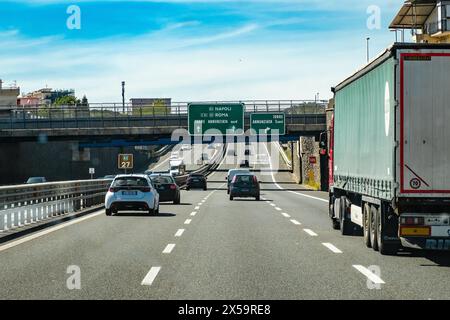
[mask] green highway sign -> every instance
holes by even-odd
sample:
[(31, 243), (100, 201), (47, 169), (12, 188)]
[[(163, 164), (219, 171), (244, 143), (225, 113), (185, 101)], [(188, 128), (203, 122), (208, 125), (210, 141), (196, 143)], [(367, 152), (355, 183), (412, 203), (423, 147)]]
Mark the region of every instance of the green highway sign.
[(223, 135), (240, 135), (244, 134), (244, 104), (195, 104), (193, 103), (188, 105), (188, 130), (190, 135), (197, 136), (204, 135), (209, 130), (214, 130)]
[(285, 114), (283, 113), (252, 113), (250, 116), (250, 128), (253, 135), (258, 135), (273, 134), (277, 133), (279, 135), (286, 135)]

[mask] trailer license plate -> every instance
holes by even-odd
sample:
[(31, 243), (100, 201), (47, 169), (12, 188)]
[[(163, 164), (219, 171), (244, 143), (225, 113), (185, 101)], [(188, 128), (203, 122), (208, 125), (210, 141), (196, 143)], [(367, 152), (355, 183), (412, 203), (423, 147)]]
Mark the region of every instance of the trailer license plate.
[(135, 191), (123, 191), (123, 195), (129, 196), (133, 196), (137, 195), (137, 192)]

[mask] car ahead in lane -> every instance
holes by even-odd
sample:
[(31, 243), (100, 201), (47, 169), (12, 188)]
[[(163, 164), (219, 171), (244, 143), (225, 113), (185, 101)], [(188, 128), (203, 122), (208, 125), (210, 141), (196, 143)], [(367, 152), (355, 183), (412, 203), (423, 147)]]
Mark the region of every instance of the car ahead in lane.
[(152, 183), (159, 195), (159, 202), (172, 202), (175, 204), (180, 204), (180, 200), (181, 196), (180, 193), (180, 189), (172, 175), (166, 174), (151, 174), (150, 177)]
[(26, 184), (31, 184), (46, 183), (47, 181), (45, 177), (31, 177), (27, 180)]
[(195, 173), (191, 173), (188, 178), (186, 184), (186, 190), (194, 189), (197, 188), (202, 189), (206, 191), (207, 189), (207, 179), (203, 174)]
[(118, 213), (120, 211), (145, 211), (151, 214), (159, 214), (159, 195), (155, 188), (154, 188), (150, 179), (147, 175), (118, 175), (113, 181), (105, 197), (105, 201), (106, 215), (109, 216), (114, 213)]
[(226, 178), (224, 179), (227, 180), (227, 194), (231, 193), (230, 192), (230, 186), (233, 179), (235, 175), (241, 173), (246, 174), (250, 174), (250, 171), (247, 169), (231, 169), (233, 170), (229, 170)]
[(230, 194), (229, 198), (232, 202), (234, 198), (238, 197), (243, 198), (247, 198), (254, 197), (258, 202), (260, 199), (260, 187), (259, 182), (256, 176), (251, 174), (244, 174), (238, 173), (240, 174), (235, 175), (231, 183), (230, 188)]

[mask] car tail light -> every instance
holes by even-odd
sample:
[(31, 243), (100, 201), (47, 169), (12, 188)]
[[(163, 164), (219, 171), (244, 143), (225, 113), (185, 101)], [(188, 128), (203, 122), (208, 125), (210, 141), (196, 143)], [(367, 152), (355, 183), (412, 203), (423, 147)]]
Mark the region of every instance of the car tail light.
[(425, 223), (424, 217), (401, 217), (400, 219), (400, 223), (401, 225), (416, 226), (423, 226)]
[(116, 192), (116, 189), (112, 187), (110, 189), (109, 187), (109, 192), (114, 193)]
[(233, 183), (233, 185), (236, 181), (236, 176), (234, 176), (231, 183)]
[(256, 185), (258, 183), (257, 178), (256, 176), (253, 176), (253, 181)]
[(171, 190), (176, 190), (177, 188), (178, 187), (174, 184), (171, 184), (170, 187)]
[(151, 188), (149, 187), (145, 187), (141, 189), (141, 191), (147, 193), (147, 192), (151, 192)]

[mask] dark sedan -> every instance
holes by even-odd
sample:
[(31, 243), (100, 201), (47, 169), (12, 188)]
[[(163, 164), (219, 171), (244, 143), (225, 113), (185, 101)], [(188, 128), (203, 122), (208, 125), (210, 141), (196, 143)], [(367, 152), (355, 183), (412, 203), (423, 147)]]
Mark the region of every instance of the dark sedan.
[(235, 197), (244, 198), (249, 198), (254, 197), (258, 202), (260, 199), (260, 187), (258, 179), (255, 175), (247, 174), (236, 174), (233, 179), (230, 186), (230, 200), (232, 201)]
[(149, 176), (153, 185), (157, 191), (159, 195), (159, 202), (172, 202), (175, 204), (180, 204), (180, 189), (176, 182), (172, 176), (167, 174), (153, 174)]
[(186, 190), (194, 189), (196, 188), (200, 189), (207, 190), (207, 181), (206, 177), (202, 174), (190, 174), (187, 180), (186, 185)]

